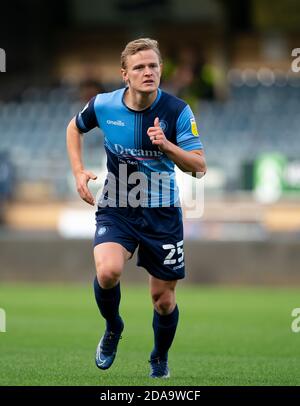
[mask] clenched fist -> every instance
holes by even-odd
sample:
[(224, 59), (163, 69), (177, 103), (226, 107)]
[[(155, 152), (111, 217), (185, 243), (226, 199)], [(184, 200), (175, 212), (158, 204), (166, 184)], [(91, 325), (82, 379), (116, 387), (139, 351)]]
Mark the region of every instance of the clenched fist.
[(157, 116), (154, 121), (154, 125), (153, 127), (149, 127), (147, 133), (153, 145), (157, 145), (160, 151), (165, 152), (167, 151), (170, 143), (167, 139), (164, 133), (159, 124), (159, 119)]

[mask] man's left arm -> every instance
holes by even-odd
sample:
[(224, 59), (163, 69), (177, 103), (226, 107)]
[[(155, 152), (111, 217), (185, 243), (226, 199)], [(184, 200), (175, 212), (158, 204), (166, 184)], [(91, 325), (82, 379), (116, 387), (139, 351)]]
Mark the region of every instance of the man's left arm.
[(206, 164), (205, 157), (203, 149), (188, 151), (186, 151), (167, 140), (166, 150), (162, 150), (168, 157), (171, 160), (183, 171), (192, 173), (193, 176), (201, 177), (205, 174), (207, 169)]

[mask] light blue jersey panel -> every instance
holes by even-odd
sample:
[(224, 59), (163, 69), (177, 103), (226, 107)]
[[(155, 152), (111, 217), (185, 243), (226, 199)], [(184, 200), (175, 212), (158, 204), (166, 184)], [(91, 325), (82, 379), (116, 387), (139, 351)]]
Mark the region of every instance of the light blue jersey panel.
[(104, 145), (109, 147), (110, 151), (112, 149), (118, 154), (123, 148), (135, 148), (134, 132), (135, 122), (134, 114), (129, 110), (125, 108), (122, 99), (124, 93), (124, 89), (120, 89), (110, 93), (99, 94), (96, 98), (94, 105), (94, 107), (99, 126), (103, 131), (105, 136)]
[(199, 149), (203, 149), (203, 146), (200, 140), (195, 119), (194, 115), (188, 104), (186, 106), (181, 113), (177, 120), (176, 129), (177, 134), (176, 137), (178, 146), (187, 151), (195, 150)]

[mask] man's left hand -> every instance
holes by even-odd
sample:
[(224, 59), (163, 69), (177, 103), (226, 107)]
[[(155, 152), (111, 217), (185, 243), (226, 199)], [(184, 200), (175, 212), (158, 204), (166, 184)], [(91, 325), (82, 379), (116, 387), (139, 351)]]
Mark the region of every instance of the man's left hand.
[(170, 141), (168, 141), (164, 133), (159, 124), (159, 119), (157, 116), (154, 121), (154, 125), (153, 127), (149, 127), (147, 133), (153, 145), (157, 145), (160, 151), (165, 152), (167, 151), (169, 147)]

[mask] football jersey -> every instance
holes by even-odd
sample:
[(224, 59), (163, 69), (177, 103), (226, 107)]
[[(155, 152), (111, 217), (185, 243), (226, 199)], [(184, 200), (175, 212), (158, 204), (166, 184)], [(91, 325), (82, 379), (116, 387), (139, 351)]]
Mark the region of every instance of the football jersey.
[(104, 145), (107, 157), (107, 167), (108, 173), (98, 206), (124, 207), (130, 205), (129, 196), (135, 196), (141, 206), (148, 207), (157, 207), (172, 206), (178, 204), (179, 194), (175, 176), (174, 163), (168, 156), (158, 149), (157, 145), (153, 145), (147, 133), (148, 127), (153, 127), (155, 118), (159, 117), (159, 124), (168, 140), (186, 151), (203, 149), (198, 133), (195, 118), (188, 104), (182, 100), (159, 89), (155, 100), (150, 107), (140, 111), (131, 110), (124, 102), (124, 95), (127, 88), (123, 88), (112, 92), (100, 94), (91, 99), (81, 112), (76, 115), (76, 125), (80, 132), (85, 133), (98, 126), (104, 133)]

